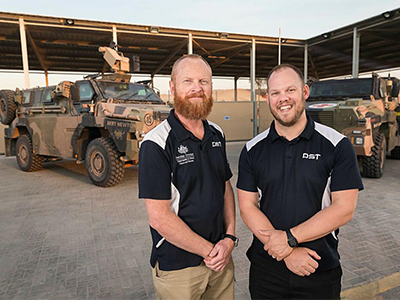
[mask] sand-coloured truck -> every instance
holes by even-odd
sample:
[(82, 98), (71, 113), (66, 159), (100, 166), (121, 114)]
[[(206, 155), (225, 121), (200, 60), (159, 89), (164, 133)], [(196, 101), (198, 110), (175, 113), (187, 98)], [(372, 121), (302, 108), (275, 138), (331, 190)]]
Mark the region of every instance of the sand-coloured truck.
[(364, 177), (375, 178), (380, 178), (384, 170), (386, 155), (390, 154), (393, 158), (400, 159), (400, 117), (399, 94), (400, 80), (392, 77), (382, 78), (374, 74), (371, 78), (364, 78), (320, 81), (312, 83), (309, 97), (306, 103), (306, 111), (314, 120), (337, 130), (349, 138), (354, 147), (358, 160), (361, 173)]
[(168, 117), (170, 109), (149, 85), (130, 82), (129, 67), (129, 60), (114, 48), (100, 46), (99, 50), (111, 68), (112, 73), (107, 75), (95, 74), (75, 82), (63, 81), (55, 86), (0, 91), (0, 119), (3, 124), (10, 125), (5, 130), (5, 146), (6, 157), (15, 155), (20, 169), (27, 172), (41, 169), (44, 162), (58, 160), (64, 158), (73, 158), (78, 163), (85, 163), (88, 174), (92, 182), (97, 186), (108, 187), (115, 185), (122, 179), (126, 168), (137, 164), (140, 144), (146, 133)]

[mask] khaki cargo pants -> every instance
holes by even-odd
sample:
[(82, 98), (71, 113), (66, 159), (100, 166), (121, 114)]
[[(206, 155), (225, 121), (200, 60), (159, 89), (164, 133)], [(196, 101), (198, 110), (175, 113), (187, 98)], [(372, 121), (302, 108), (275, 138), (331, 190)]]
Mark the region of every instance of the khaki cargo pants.
[(161, 300), (181, 300), (215, 299), (224, 300), (234, 299), (234, 265), (231, 257), (230, 261), (222, 272), (217, 272), (210, 269), (202, 262), (199, 266), (186, 268), (181, 270), (171, 271), (165, 271), (159, 270), (158, 261), (152, 271), (154, 284), (156, 295), (156, 299)]

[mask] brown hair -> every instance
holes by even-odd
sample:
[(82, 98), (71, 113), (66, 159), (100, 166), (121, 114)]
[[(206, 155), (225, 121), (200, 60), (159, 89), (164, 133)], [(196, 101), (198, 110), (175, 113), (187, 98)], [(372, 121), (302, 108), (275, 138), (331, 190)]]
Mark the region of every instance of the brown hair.
[(302, 86), (304, 86), (305, 82), (304, 81), (304, 76), (300, 69), (290, 64), (281, 64), (276, 66), (269, 72), (269, 73), (267, 77), (267, 87), (270, 78), (272, 75), (274, 73), (281, 70), (289, 68), (296, 72), (299, 77), (299, 78), (301, 81)]
[(175, 61), (172, 68), (171, 77), (171, 81), (174, 82), (175, 77), (177, 68), (180, 63), (181, 62), (186, 59), (199, 59), (203, 61), (210, 70), (212, 74), (212, 69), (208, 62), (201, 56), (197, 54), (189, 54), (187, 55), (182, 56), (177, 60)]

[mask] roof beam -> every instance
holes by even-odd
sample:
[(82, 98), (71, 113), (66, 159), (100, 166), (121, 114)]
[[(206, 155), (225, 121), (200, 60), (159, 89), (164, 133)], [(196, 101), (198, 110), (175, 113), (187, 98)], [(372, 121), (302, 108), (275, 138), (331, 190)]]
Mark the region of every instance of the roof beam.
[[(216, 53), (217, 52), (229, 50), (243, 47), (243, 44), (238, 44), (240, 45), (237, 45), (226, 47), (213, 50)], [(250, 47), (250, 43), (246, 43), (249, 45)]]
[[(366, 64), (370, 65), (375, 66), (375, 69), (379, 69), (390, 68), (390, 65), (388, 65), (387, 61), (380, 60), (368, 55), (367, 55), (363, 52), (361, 52), (360, 59), (360, 69)], [(328, 50), (320, 46), (313, 46), (312, 49), (323, 53), (330, 54), (335, 56), (341, 61), (349, 64), (350, 68), (351, 66), (352, 56), (349, 54), (339, 51), (335, 50), (331, 48)]]
[(201, 50), (210, 56), (214, 55), (213, 54), (200, 45), (199, 41), (198, 43), (194, 38), (193, 41), (197, 46), (201, 48)]
[[(256, 74), (260, 72), (263, 69), (268, 67), (272, 69), (276, 64), (277, 66), (277, 59), (275, 58), (273, 58), (264, 63), (256, 68)], [(286, 59), (292, 56), (301, 50), (302, 51), (305, 49), (303, 48), (296, 48), (282, 55), (282, 60)], [(248, 74), (250, 74), (246, 71), (239, 75), (238, 76), (238, 77), (242, 77)]]
[(162, 68), (174, 58), (177, 54), (187, 43), (186, 39), (185, 41), (184, 39), (170, 54), (151, 74), (151, 76), (153, 76), (159, 72)]
[(251, 44), (246, 44), (242, 46), (235, 51), (228, 55), (225, 59), (218, 61), (211, 65), (211, 66), (213, 69), (224, 63), (228, 61), (233, 57), (237, 55), (246, 49), (248, 49), (250, 45)]
[[(296, 54), (297, 52), (304, 51), (304, 48), (296, 48), (284, 54), (281, 58), (283, 59), (287, 59), (292, 56)], [(260, 70), (271, 66), (272, 64), (274, 68), (275, 64), (276, 66), (276, 60), (275, 58), (270, 60), (265, 63), (264, 63), (257, 68), (257, 71), (261, 71)]]
[(28, 40), (33, 49), (36, 56), (43, 70), (47, 72), (48, 71), (48, 67), (46, 62), (45, 61), (41, 52), (42, 52), (37, 46), (29, 31), (30, 30), (26, 30), (26, 34), (28, 38)]
[(382, 40), (397, 44), (400, 44), (400, 41), (398, 39), (394, 38), (391, 37), (381, 33), (377, 34), (378, 33), (373, 33), (369, 31), (364, 31), (363, 34), (371, 36)]

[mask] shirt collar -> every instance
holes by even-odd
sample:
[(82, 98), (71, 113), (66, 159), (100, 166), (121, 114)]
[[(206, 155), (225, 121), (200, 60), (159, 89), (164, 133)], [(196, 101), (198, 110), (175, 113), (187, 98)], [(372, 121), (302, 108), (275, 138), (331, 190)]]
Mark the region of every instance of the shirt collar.
[[(178, 140), (181, 141), (191, 138), (197, 140), (199, 139), (193, 135), (189, 130), (187, 130), (176, 116), (175, 113), (175, 109), (172, 109), (167, 119), (167, 120), (171, 127), (173, 132)], [(204, 141), (206, 141), (211, 135), (216, 134), (216, 132), (213, 127), (210, 126), (208, 122), (203, 120), (204, 132), (203, 142)]]
[[(298, 138), (306, 138), (304, 139), (310, 140), (314, 132), (315, 125), (314, 121), (310, 118), (308, 114), (307, 115), (307, 123), (305, 128), (299, 136)], [(277, 139), (281, 137), (277, 132), (275, 128), (275, 120), (271, 122), (270, 131), (269, 135), (271, 139), (271, 142), (273, 142)]]
[(307, 124), (305, 128), (301, 134), (300, 133), (300, 137), (304, 138), (308, 140), (310, 140), (314, 132), (315, 127), (315, 123), (308, 114), (306, 114), (307, 118)]

